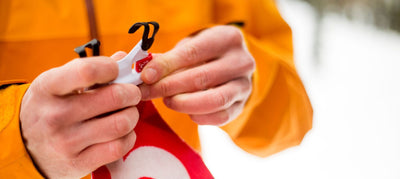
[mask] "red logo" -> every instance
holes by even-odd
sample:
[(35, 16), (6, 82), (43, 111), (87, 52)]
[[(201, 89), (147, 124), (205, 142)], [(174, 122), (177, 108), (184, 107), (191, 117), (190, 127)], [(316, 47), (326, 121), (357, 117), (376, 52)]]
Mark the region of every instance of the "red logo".
[(149, 55), (146, 57), (140, 60), (135, 63), (135, 69), (139, 74), (147, 64), (147, 63), (151, 61), (152, 59), (152, 55), (150, 52)]

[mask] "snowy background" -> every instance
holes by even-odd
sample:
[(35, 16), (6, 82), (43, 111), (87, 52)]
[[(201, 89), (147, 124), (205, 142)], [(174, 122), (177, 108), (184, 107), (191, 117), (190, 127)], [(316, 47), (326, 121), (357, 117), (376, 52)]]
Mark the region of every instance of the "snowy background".
[(340, 178), (351, 179), (355, 178), (372, 179), (400, 179), (400, 34), (393, 31), (377, 29), (373, 26), (349, 20), (340, 15), (328, 14), (323, 17), (320, 26), (319, 45), (316, 41), (316, 15), (311, 6), (303, 2), (291, 0), (279, 0), (279, 7), (284, 18), (292, 28), (294, 37), (295, 55), (295, 61), (299, 73), (309, 94), (314, 110), (314, 120), (313, 129), (309, 132), (300, 146), (291, 148), (267, 158), (260, 158), (247, 154), (233, 144), (225, 133), (214, 127), (206, 126), (200, 127), (204, 160), (215, 177), (225, 179), (245, 178), (300, 179), (335, 179)]

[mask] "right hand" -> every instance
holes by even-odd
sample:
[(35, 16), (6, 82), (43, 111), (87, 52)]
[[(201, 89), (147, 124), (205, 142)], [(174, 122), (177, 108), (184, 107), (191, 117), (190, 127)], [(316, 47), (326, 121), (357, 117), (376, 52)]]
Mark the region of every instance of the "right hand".
[(76, 59), (62, 66), (45, 72), (35, 79), (23, 97), (20, 114), (21, 129), (26, 148), (42, 174), (49, 178), (81, 178), (101, 166), (119, 159), (133, 147), (136, 137), (134, 130), (139, 117), (136, 106), (141, 99), (141, 93), (137, 86), (130, 84), (113, 84), (79, 93), (77, 91), (94, 85), (107, 83), (115, 79), (118, 75), (118, 66), (115, 61), (127, 54), (119, 52), (110, 57), (91, 57), (83, 59)]

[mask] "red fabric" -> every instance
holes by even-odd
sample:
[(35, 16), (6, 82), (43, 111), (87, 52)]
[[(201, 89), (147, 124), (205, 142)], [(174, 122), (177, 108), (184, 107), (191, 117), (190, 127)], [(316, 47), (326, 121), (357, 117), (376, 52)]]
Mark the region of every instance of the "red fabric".
[[(148, 175), (136, 177), (139, 179), (150, 178), (156, 179), (152, 172), (157, 173), (157, 170), (163, 167), (173, 168), (179, 165), (172, 161), (179, 161), (184, 167), (184, 168), (191, 179), (208, 179), (213, 177), (203, 162), (199, 154), (198, 154), (176, 135), (162, 119), (151, 102), (141, 102), (138, 106), (140, 117), (139, 121), (135, 129), (137, 135), (137, 139), (135, 145), (121, 160), (122, 164), (117, 167), (109, 165), (101, 167), (92, 173), (92, 179), (111, 179), (113, 175), (112, 170), (120, 172), (123, 171), (121, 165), (127, 165), (127, 160), (132, 160), (137, 163), (137, 162), (152, 163), (148, 165), (139, 166), (135, 166), (139, 168), (139, 171), (148, 171), (147, 170), (146, 166), (152, 165), (152, 169), (148, 170), (151, 171)], [(155, 151), (154, 156), (162, 156), (155, 161), (139, 161), (141, 160), (153, 160), (155, 159), (150, 157), (144, 159), (138, 156), (129, 158), (129, 156), (135, 152), (138, 151)], [(163, 174), (158, 174), (158, 178), (170, 178), (174, 176), (165, 176), (175, 172), (171, 171)], [(129, 173), (122, 175), (130, 179)], [(164, 159), (168, 159), (166, 164), (161, 161)], [(158, 166), (154, 166), (154, 164), (159, 164)], [(176, 170), (180, 170), (178, 166)]]

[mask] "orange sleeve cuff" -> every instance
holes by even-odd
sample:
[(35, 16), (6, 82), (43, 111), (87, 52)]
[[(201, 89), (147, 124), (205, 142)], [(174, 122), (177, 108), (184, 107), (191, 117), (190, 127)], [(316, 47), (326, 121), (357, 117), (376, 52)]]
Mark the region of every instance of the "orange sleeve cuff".
[(8, 80), (0, 81), (0, 86), (6, 86), (14, 84), (20, 84), (27, 83), (27, 81), (25, 80), (21, 80), (17, 79), (15, 80)]
[(300, 79), (292, 63), (293, 59), (290, 53), (278, 53), (286, 51), (278, 48), (272, 44), (266, 44), (248, 34), (244, 33), (248, 47), (256, 61), (256, 69), (253, 75), (253, 89), (252, 94), (248, 100), (242, 113), (239, 117), (221, 128), (229, 134), (235, 144), (244, 150), (258, 156), (265, 157), (276, 153), (288, 148), (299, 144), (307, 132), (311, 129), (313, 112), (309, 99)]
[(0, 153), (0, 178), (43, 178), (40, 174), (36, 169), (28, 153), (25, 148), (23, 140), (21, 135), (19, 118), (20, 106), (21, 102), (26, 90), (29, 86), (29, 84), (18, 85), (10, 85), (11, 83), (20, 83), (24, 82), (19, 80), (17, 81), (6, 81), (0, 82), (1, 85), (9, 85), (9, 86), (0, 90), (0, 140), (1, 144)]

